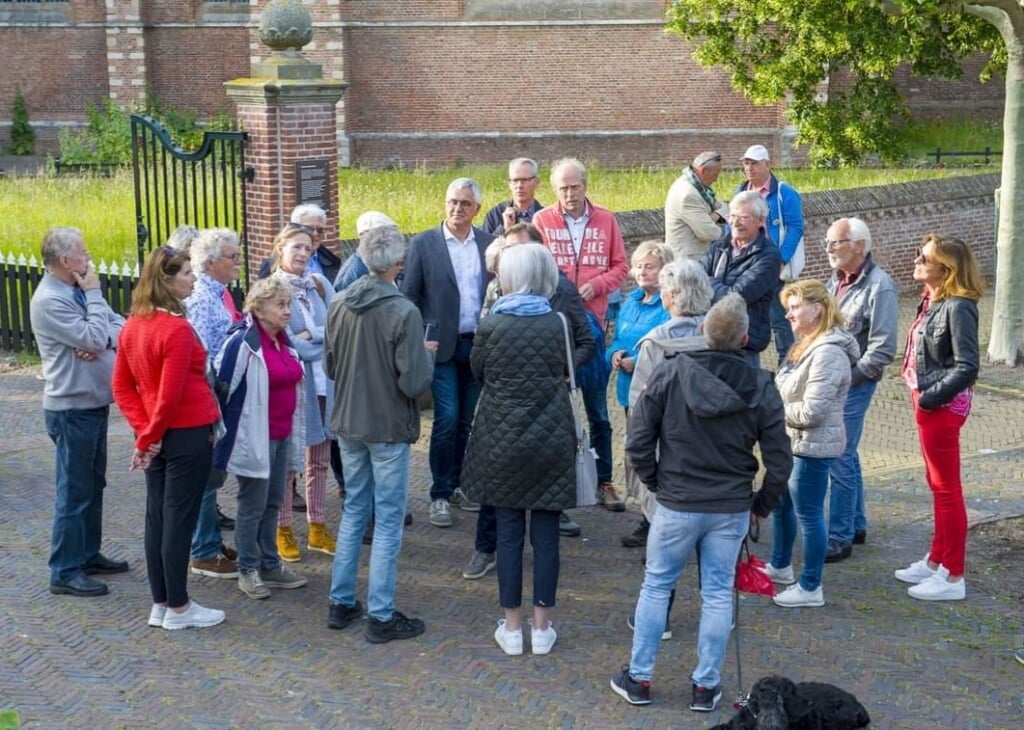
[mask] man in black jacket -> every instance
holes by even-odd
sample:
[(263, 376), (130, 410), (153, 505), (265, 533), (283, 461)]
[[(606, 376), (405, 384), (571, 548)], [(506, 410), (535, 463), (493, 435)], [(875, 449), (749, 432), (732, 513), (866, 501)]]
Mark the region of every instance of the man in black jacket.
[(770, 308), (779, 292), (779, 275), (782, 263), (778, 248), (766, 234), (765, 223), (768, 209), (759, 192), (740, 192), (730, 201), (729, 230), (706, 251), (702, 263), (705, 271), (711, 279), (715, 303), (731, 292), (739, 294), (747, 304), (749, 323), (749, 336), (742, 353), (753, 366), (759, 366), (760, 352), (768, 346), (771, 337)]
[[(747, 340), (747, 305), (738, 294), (729, 294), (710, 309), (703, 326), (708, 349), (681, 354), (663, 364), (654, 373), (631, 412), (626, 451), (638, 477), (658, 497), (648, 539), (645, 575), (636, 610), (631, 663), (611, 680), (612, 690), (634, 705), (650, 704), (650, 687), (670, 595), (690, 555), (698, 551), (702, 604), (698, 641), (698, 664), (692, 674), (691, 711), (712, 712), (721, 696), (720, 673), (731, 629), (735, 571), (738, 554), (753, 512), (756, 520), (765, 517), (781, 500), (792, 466), (790, 443), (785, 431), (783, 403), (768, 372), (750, 367), (740, 352)], [(753, 450), (758, 444), (766, 471), (761, 490), (752, 493), (752, 484), (760, 466)]]

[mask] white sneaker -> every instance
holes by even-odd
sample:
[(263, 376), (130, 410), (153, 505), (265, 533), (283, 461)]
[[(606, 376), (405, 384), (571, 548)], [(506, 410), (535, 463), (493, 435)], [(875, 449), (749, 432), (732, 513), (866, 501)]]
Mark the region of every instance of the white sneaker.
[(174, 610), (168, 609), (165, 614), (162, 625), (165, 630), (178, 630), (188, 628), (208, 628), (222, 623), (225, 619), (224, 611), (206, 608), (192, 600), (188, 610), (182, 613), (175, 612)]
[(784, 585), (792, 585), (795, 581), (792, 565), (782, 568), (775, 568), (772, 564), (768, 563), (763, 570), (769, 577), (773, 583), (778, 583)]
[(821, 586), (812, 591), (808, 591), (797, 583), (773, 597), (773, 602), (777, 605), (783, 607), (822, 607), (825, 603)]
[(541, 630), (531, 626), (531, 647), (533, 655), (545, 655), (549, 653), (557, 640), (557, 635), (552, 623), (549, 620), (547, 629)]
[(928, 564), (928, 554), (920, 560), (913, 563), (906, 568), (894, 570), (894, 577), (899, 581), (912, 584), (918, 584), (932, 577), (937, 571), (931, 569)]
[(148, 626), (157, 628), (162, 627), (163, 621), (167, 611), (166, 605), (162, 605), (154, 604), (151, 609), (148, 620)]
[(931, 577), (909, 588), (908, 593), (912, 598), (929, 601), (943, 601), (964, 600), (966, 593), (966, 583), (964, 579), (954, 582), (948, 580), (948, 573), (944, 574), (943, 570), (935, 572)]
[(443, 528), (451, 527), (453, 522), (448, 501), (443, 499), (438, 499), (431, 502), (429, 513), (429, 521), (433, 526)]
[(498, 644), (507, 655), (514, 656), (522, 655), (523, 651), (523, 635), (521, 626), (517, 631), (510, 631), (505, 628), (506, 623), (505, 619), (500, 619), (496, 630), (494, 634), (495, 639)]

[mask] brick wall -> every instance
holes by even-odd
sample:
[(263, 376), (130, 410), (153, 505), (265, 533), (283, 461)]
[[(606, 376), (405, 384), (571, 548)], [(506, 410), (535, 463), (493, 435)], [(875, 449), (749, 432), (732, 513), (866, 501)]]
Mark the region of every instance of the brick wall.
[(231, 79), (249, 76), (249, 40), (247, 31), (234, 28), (205, 27), (201, 28), (162, 28), (147, 29), (146, 44), (150, 60), (148, 80), (166, 108), (191, 109), (197, 112), (201, 118), (210, 118), (223, 112), (234, 113), (234, 106), (225, 94), (224, 83)]

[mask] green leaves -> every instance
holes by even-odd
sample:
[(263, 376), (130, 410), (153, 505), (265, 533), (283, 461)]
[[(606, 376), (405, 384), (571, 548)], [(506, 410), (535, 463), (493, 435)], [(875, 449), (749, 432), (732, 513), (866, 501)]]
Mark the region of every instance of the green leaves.
[(906, 68), (917, 75), (955, 78), (963, 73), (962, 61), (983, 52), (992, 58), (981, 75), (986, 79), (1005, 62), (1006, 48), (993, 26), (941, 0), (699, 0), (677, 0), (669, 6), (667, 28), (698, 44), (693, 56), (702, 66), (722, 66), (730, 75), (732, 86), (756, 104), (774, 104), (789, 98), (788, 116), (799, 129), (799, 142), (812, 144), (811, 158), (821, 165), (854, 164), (869, 153), (889, 162), (901, 155), (898, 127), (908, 119), (908, 109), (892, 79)]

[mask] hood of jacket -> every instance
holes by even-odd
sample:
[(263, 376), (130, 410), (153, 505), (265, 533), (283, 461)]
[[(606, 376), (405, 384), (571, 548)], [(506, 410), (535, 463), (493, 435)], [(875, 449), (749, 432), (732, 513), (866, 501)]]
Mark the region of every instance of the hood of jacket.
[[(764, 394), (764, 386), (758, 382), (758, 371), (748, 365), (741, 354), (705, 350), (680, 356), (685, 360), (678, 374), (686, 402), (693, 412), (703, 418), (715, 418), (753, 409), (758, 407)], [(727, 372), (731, 374), (730, 380), (736, 385), (731, 385), (720, 377)]]
[(404, 296), (400, 290), (393, 284), (382, 280), (370, 274), (358, 280), (345, 289), (340, 295), (343, 305), (356, 312), (362, 312), (373, 308), (390, 299)]
[(847, 355), (852, 366), (858, 361), (860, 356), (860, 348), (854, 336), (843, 327), (834, 327), (817, 337), (814, 341), (801, 356), (799, 362), (804, 360), (817, 348), (830, 344), (838, 345)]

